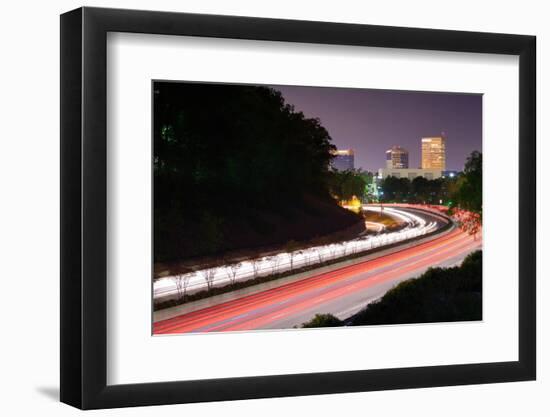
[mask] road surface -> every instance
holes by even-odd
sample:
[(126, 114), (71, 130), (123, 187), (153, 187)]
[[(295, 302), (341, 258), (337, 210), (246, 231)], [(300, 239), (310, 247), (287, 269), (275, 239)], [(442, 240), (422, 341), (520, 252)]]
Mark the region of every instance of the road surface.
[[(316, 246), (301, 250), (294, 251), (292, 255), (284, 251), (272, 256), (260, 256), (259, 258), (242, 260), (238, 263), (229, 261), (222, 267), (217, 266), (203, 267), (191, 272), (158, 278), (153, 283), (153, 295), (155, 302), (160, 302), (180, 298), (184, 283), (187, 295), (206, 290), (211, 287), (222, 287), (231, 283), (242, 282), (258, 277), (291, 272), (291, 270), (328, 261), (335, 261), (352, 253), (362, 252), (398, 243), (432, 233), (448, 222), (442, 220), (440, 215), (435, 216), (430, 212), (414, 210), (409, 207), (387, 207), (384, 212), (405, 225), (402, 229), (385, 233), (378, 229), (376, 234), (366, 234), (362, 232), (354, 239), (323, 245)], [(365, 207), (366, 210), (380, 210), (380, 207)]]
[(430, 241), (394, 253), (329, 272), (320, 274), (275, 288), (154, 323), (153, 334), (167, 334), (197, 332), (238, 331), (291, 328), (311, 319), (317, 313), (331, 313), (342, 319), (351, 316), (370, 302), (379, 298), (389, 289), (401, 281), (419, 275), (431, 266), (451, 266), (460, 263), (468, 253), (481, 248), (481, 238), (477, 240), (456, 228), (450, 233)]

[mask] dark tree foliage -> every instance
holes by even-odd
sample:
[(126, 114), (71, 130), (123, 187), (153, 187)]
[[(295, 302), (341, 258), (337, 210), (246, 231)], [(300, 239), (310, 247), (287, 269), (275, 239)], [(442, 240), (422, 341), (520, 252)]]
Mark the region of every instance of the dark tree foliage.
[[(254, 206), (267, 206), (282, 196), (297, 197), (306, 186), (312, 192), (320, 194), (324, 192), (323, 178), (330, 160), (331, 138), (317, 119), (306, 119), (302, 113), (295, 112), (291, 106), (286, 105), (280, 93), (268, 88), (243, 86), (176, 83), (157, 83), (155, 87), (155, 109), (154, 126), (155, 156), (154, 167), (157, 187), (161, 187), (156, 194), (158, 207), (176, 201), (188, 206), (203, 206), (211, 202), (211, 193), (216, 193), (217, 200), (236, 196)], [(197, 193), (192, 197), (182, 192), (183, 187), (186, 192)], [(173, 187), (175, 181), (180, 187)], [(206, 194), (204, 188), (210, 188)]]
[(343, 322), (332, 314), (316, 314), (313, 319), (301, 325), (302, 328), (309, 328), (330, 327), (338, 327), (343, 325)]
[(382, 180), (380, 184), (383, 194), (379, 197), (382, 202), (433, 204), (446, 204), (450, 203), (454, 207), (458, 207), (482, 215), (482, 154), (474, 150), (467, 159), (463, 171), (455, 178), (440, 178), (429, 180), (423, 177), (417, 177), (412, 180), (390, 176)]
[(456, 179), (450, 178), (441, 178), (430, 180), (423, 177), (415, 177), (412, 181), (407, 178), (400, 178), (389, 176), (381, 181), (380, 185), (383, 192), (379, 199), (383, 202), (430, 204), (440, 204), (441, 200), (445, 205), (451, 197), (450, 190)]
[(337, 200), (349, 200), (354, 196), (361, 199), (364, 196), (368, 178), (368, 173), (365, 173), (359, 170), (347, 170), (343, 171), (331, 171), (328, 175), (328, 184), (330, 192)]
[(454, 198), (454, 205), (480, 215), (480, 219), (482, 215), (482, 154), (474, 150), (468, 158), (465, 164), (463, 175), (458, 180)]
[[(278, 230), (275, 240), (301, 238), (309, 234), (304, 230), (301, 236), (287, 236), (281, 231), (276, 218), (302, 217), (303, 211), (316, 205), (329, 211), (336, 205), (329, 195), (326, 183), (333, 146), (329, 135), (318, 119), (309, 119), (286, 103), (279, 92), (269, 88), (249, 86), (159, 82), (154, 84), (154, 183), (155, 261), (177, 260), (184, 257), (209, 255), (251, 244), (257, 236), (266, 235)], [(338, 212), (344, 220), (334, 222), (334, 228), (342, 227), (354, 220), (342, 210)], [(235, 230), (239, 228), (244, 241), (238, 241)], [(274, 243), (268, 239), (260, 243)]]
[(383, 191), (381, 200), (384, 202), (408, 202), (410, 195), (410, 181), (406, 178), (398, 178), (393, 176), (389, 176), (381, 181), (381, 187)]
[(467, 256), (460, 267), (446, 268), (436, 268), (430, 269), (418, 278), (408, 280), (401, 283), (388, 292), (378, 301), (370, 304), (350, 319), (346, 324), (351, 325), (393, 324), (482, 320), (482, 251), (477, 251)]

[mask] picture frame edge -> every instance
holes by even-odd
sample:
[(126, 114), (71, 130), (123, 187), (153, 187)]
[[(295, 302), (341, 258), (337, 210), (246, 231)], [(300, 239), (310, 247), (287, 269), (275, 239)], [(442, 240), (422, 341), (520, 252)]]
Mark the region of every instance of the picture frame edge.
[[(61, 14), (60, 49), (60, 131), (61, 186), (60, 319), (60, 401), (78, 408), (89, 409), (322, 394), (532, 380), (536, 379), (536, 79), (536, 36), (516, 35), (323, 22), (128, 10), (85, 7)], [(218, 27), (211, 37), (229, 37), (233, 34), (239, 39), (256, 39), (243, 37), (250, 28), (264, 40), (313, 41), (311, 34), (298, 35), (300, 28), (325, 28), (317, 38), (321, 44), (324, 35), (330, 44), (350, 45), (337, 40), (353, 41), (353, 35), (365, 31), (358, 41), (362, 46), (397, 47), (402, 33), (415, 35), (401, 40), (403, 49), (448, 50), (467, 52), (511, 54), (520, 56), (519, 141), (520, 172), (526, 171), (528, 175), (520, 176), (520, 217), (526, 218), (533, 232), (520, 231), (519, 294), (519, 361), (510, 362), (316, 373), (135, 384), (115, 386), (107, 386), (106, 295), (106, 186), (106, 36), (109, 31), (136, 32), (149, 12), (155, 15), (143, 30), (149, 30), (156, 25), (161, 34), (183, 35), (183, 29), (174, 27), (174, 22), (201, 21), (188, 29), (192, 36), (200, 36), (213, 27)], [(389, 40), (384, 38), (391, 32), (395, 34)], [(439, 41), (429, 40), (436, 33)], [(439, 49), (447, 43), (451, 49)], [(471, 42), (481, 36), (482, 42)]]

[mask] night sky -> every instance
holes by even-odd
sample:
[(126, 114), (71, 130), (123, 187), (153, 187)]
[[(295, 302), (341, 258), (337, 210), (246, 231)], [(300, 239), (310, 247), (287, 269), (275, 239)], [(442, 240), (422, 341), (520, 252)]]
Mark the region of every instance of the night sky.
[(409, 150), (409, 168), (419, 168), (421, 159), (421, 137), (438, 136), (444, 131), (447, 137), (446, 148), (447, 170), (462, 170), (466, 157), (474, 150), (482, 151), (482, 96), (477, 94), (434, 93), (382, 90), (285, 86), (270, 86), (282, 93), (287, 103), (294, 105), (297, 111), (302, 111), (307, 117), (320, 119), (321, 123), (328, 131), (338, 149), (355, 149), (355, 167), (374, 172), (385, 166), (385, 151), (393, 145), (399, 145)]

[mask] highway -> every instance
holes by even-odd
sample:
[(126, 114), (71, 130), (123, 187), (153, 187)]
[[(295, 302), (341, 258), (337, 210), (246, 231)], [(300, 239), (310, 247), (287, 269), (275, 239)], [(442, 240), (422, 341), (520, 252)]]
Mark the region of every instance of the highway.
[(401, 281), (419, 275), (431, 266), (452, 266), (458, 264), (468, 253), (481, 248), (481, 238), (476, 240), (457, 228), (428, 242), (421, 243), (392, 253), (325, 273), (315, 274), (307, 278), (267, 290), (157, 322), (153, 326), (153, 334), (167, 334), (226, 331), (245, 331), (263, 329), (281, 329), (290, 328), (309, 320), (317, 313), (331, 313), (342, 319), (350, 316), (366, 305), (382, 296), (386, 291)]
[[(367, 222), (366, 226), (370, 233), (361, 232), (356, 238), (297, 250), (291, 254), (283, 250), (275, 254), (264, 255), (257, 258), (241, 260), (238, 264), (230, 263), (224, 266), (217, 266), (206, 267), (181, 275), (168, 275), (154, 280), (153, 287), (153, 295), (156, 302), (176, 299), (180, 296), (177, 282), (186, 283), (186, 294), (192, 294), (213, 287), (219, 287), (235, 282), (246, 281), (258, 277), (290, 272), (295, 269), (329, 261), (336, 261), (350, 254), (368, 251), (427, 235), (439, 229), (449, 222), (440, 217), (423, 211), (419, 211), (408, 207), (388, 207), (384, 209), (386, 214), (405, 226), (397, 231), (385, 231), (385, 225), (373, 222)], [(362, 210), (379, 211), (380, 207), (364, 206)]]

